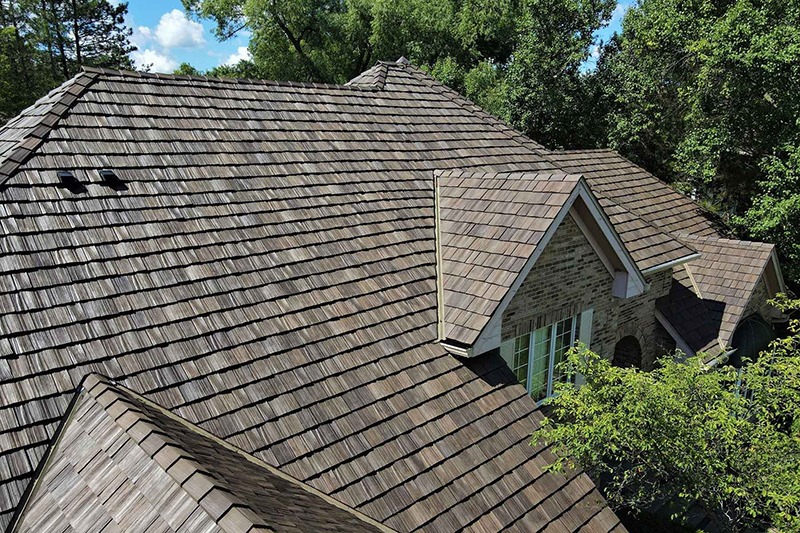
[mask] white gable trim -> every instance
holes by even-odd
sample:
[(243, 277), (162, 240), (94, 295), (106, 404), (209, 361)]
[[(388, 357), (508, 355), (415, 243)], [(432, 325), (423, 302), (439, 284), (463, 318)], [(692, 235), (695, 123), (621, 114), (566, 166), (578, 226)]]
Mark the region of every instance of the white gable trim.
[(694, 350), (691, 349), (688, 344), (678, 332), (660, 311), (656, 308), (655, 312), (655, 316), (657, 320), (665, 329), (676, 342), (676, 348), (680, 350), (689, 357), (696, 355)]
[[(473, 345), (467, 351), (468, 356), (474, 356), (498, 348), (501, 340), (501, 327), (502, 315), (520, 288), (540, 256), (567, 215), (573, 208), (577, 199), (580, 198), (608, 241), (624, 271), (613, 269), (615, 296), (631, 297), (642, 293), (646, 290), (645, 280), (608, 219), (582, 177), (549, 226), (541, 240), (515, 280), (498, 305)], [(609, 264), (613, 264), (612, 258), (606, 258)], [(602, 258), (603, 254), (598, 253)]]

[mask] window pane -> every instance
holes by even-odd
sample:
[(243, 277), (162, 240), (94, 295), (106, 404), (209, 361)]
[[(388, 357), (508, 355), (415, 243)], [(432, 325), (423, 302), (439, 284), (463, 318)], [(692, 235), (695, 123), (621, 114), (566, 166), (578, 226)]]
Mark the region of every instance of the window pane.
[(531, 378), (531, 385), (529, 389), (531, 396), (537, 401), (546, 397), (547, 395), (552, 328), (548, 326), (537, 330), (534, 334), (534, 343)]
[(527, 388), (529, 354), (530, 338), (530, 334), (526, 334), (515, 339), (512, 371), (514, 372), (519, 383)]
[(554, 382), (561, 381), (565, 378), (562, 371), (559, 369), (559, 365), (566, 357), (566, 353), (572, 346), (574, 342), (573, 331), (573, 317), (560, 322), (556, 326), (556, 336), (555, 347), (553, 356)]

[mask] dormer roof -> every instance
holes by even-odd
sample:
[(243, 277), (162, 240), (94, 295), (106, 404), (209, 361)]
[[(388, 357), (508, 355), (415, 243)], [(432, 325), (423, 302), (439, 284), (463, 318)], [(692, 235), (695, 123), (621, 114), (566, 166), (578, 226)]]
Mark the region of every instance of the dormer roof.
[(605, 262), (615, 285), (615, 294), (621, 297), (635, 296), (645, 291), (645, 282), (634, 261), (582, 177), (577, 175), (545, 173), (491, 173), (455, 170), (437, 172), (437, 250), (440, 269), (440, 336), (448, 345), (460, 347), (475, 355), (499, 346), (499, 339), (488, 340), (487, 325), (500, 316), (562, 220), (571, 210), (577, 218), (585, 219), (584, 229), (594, 234), (591, 238)]

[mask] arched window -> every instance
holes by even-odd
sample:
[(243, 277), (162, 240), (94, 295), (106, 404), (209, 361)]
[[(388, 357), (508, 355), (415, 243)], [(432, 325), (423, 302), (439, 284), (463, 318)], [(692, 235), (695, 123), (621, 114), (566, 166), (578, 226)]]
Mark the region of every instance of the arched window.
[(633, 367), (638, 368), (642, 368), (642, 353), (640, 344), (637, 338), (631, 335), (621, 338), (615, 346), (612, 362), (614, 366), (626, 368)]
[(757, 357), (759, 353), (767, 348), (770, 342), (776, 338), (775, 332), (771, 325), (758, 314), (755, 314), (743, 319), (735, 331), (731, 341), (732, 347), (736, 349), (731, 355), (729, 359), (728, 364), (736, 368), (741, 368), (745, 358), (754, 361)]

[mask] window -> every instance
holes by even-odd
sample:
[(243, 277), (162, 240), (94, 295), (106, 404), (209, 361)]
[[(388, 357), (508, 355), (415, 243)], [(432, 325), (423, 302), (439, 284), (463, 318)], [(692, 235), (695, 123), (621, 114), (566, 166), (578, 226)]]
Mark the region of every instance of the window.
[(580, 339), (588, 344), (591, 324), (592, 311), (590, 310), (580, 314), (560, 321), (515, 338), (503, 343), (501, 349), (502, 355), (520, 383), (525, 386), (531, 396), (538, 402), (553, 394), (553, 384), (566, 379), (557, 366), (565, 359), (567, 351)]

